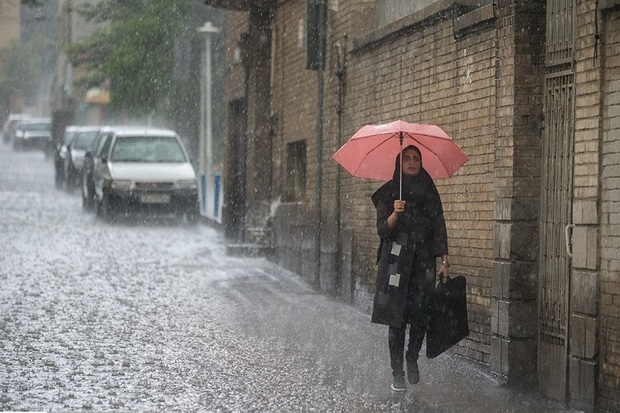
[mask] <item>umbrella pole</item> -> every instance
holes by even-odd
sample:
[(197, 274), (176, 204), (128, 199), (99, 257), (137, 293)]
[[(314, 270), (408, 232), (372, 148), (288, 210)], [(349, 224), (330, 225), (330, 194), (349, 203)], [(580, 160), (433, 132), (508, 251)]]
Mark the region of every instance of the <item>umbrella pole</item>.
[(399, 154), (400, 158), (400, 168), (399, 175), (400, 173), (399, 186), (399, 200), (402, 200), (402, 153), (403, 139), (403, 135), (402, 130), (399, 134), (400, 150)]

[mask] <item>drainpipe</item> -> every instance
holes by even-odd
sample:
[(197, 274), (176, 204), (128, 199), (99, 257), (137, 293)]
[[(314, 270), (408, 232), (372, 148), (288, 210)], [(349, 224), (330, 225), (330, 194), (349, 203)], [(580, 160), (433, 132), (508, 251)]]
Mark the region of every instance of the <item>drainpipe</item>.
[[(345, 84), (345, 50), (346, 36), (343, 41), (336, 42), (337, 54), (337, 64), (338, 90), (337, 119), (337, 146), (339, 149), (342, 145), (343, 133), (344, 100)], [(337, 275), (336, 292), (341, 294), (342, 266), (342, 239), (341, 241), (342, 225), (341, 196), (341, 169), (343, 168), (338, 167), (336, 173), (335, 191), (336, 193), (336, 221), (337, 225), (336, 230), (336, 246), (336, 273)]]
[(317, 164), (316, 175), (315, 206), (315, 223), (316, 227), (315, 240), (315, 258), (316, 268), (314, 278), (314, 285), (318, 290), (320, 287), (321, 263), (321, 235), (322, 229), (321, 220), (322, 172), (323, 128), (324, 69), (326, 26), (325, 28), (326, 7), (326, 0), (316, 0), (318, 6), (318, 35), (319, 39), (318, 52), (317, 88), (317, 118), (316, 141), (316, 160)]

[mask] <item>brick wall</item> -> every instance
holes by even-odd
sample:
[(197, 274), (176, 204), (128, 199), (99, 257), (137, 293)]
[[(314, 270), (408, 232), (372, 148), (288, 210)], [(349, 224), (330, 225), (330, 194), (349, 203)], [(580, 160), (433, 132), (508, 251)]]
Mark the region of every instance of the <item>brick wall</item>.
[[(505, 333), (506, 343), (515, 342), (509, 327), (519, 320), (518, 331), (536, 327), (531, 318), (536, 292), (536, 226), (540, 172), (541, 85), (544, 74), (539, 56), (543, 30), (541, 12), (544, 3), (501, 0), (467, 13), (449, 1), (439, 1), (440, 15), (416, 13), (388, 27), (373, 31), (358, 24), (361, 18), (372, 19), (376, 10), (371, 0), (329, 1), (328, 22), (329, 32), (325, 81), (322, 201), (322, 289), (338, 293), (366, 312), (370, 312), (374, 288), (376, 248), (375, 212), (369, 197), (382, 183), (352, 178), (329, 158), (361, 125), (396, 120), (439, 124), (472, 159), (453, 178), (436, 181), (443, 201), (449, 234), (449, 244), (453, 273), (467, 275), (471, 334), (455, 352), (492, 365), (491, 356), (503, 357), (502, 349), (492, 348), (492, 338)], [(594, 49), (594, 2), (579, 0), (577, 12), (575, 123), (574, 242), (577, 254), (573, 264), (571, 307), (571, 329), (597, 335), (600, 365), (596, 382), (596, 404), (611, 411), (620, 411), (620, 302), (618, 216), (618, 190), (620, 186), (618, 130), (620, 126), (619, 9), (607, 9), (600, 14), (600, 48)], [(280, 205), (276, 211), (274, 230), (278, 263), (310, 278), (314, 270), (314, 203), (316, 167), (316, 72), (306, 70), (303, 32), (305, 0), (290, 0), (279, 5), (272, 23), (271, 110), (275, 127), (273, 138), (273, 198), (281, 194), (286, 172), (286, 143), (302, 139), (307, 141), (307, 193), (304, 202)], [(571, 337), (571, 375), (569, 385), (572, 398), (586, 406), (595, 386), (580, 386), (596, 356), (589, 345), (579, 347), (576, 337)], [(523, 354), (517, 350), (513, 365), (518, 369), (519, 360), (532, 360), (532, 353)], [(239, 33), (246, 30), (239, 14), (231, 31)], [(229, 98), (243, 92), (234, 80), (230, 83)], [(578, 321), (590, 325), (593, 318), (599, 330), (577, 328)], [(233, 64), (228, 78), (241, 78)], [(588, 247), (599, 234), (601, 247)], [(507, 283), (499, 282), (496, 274), (508, 274)], [(528, 347), (537, 334), (528, 329)], [(503, 237), (500, 223), (510, 230)]]
[[(487, 363), (490, 351), (490, 300), (493, 233), (493, 189), (495, 122), (495, 31), (485, 26), (456, 38), (452, 18), (438, 20), (432, 25), (419, 25), (406, 34), (384, 42), (369, 33), (351, 40), (347, 66), (347, 81), (344, 130), (347, 138), (366, 123), (382, 123), (400, 118), (412, 122), (433, 123), (443, 127), (472, 160), (452, 178), (436, 181), (444, 206), (449, 236), (449, 244), (453, 273), (467, 275), (471, 334), (457, 352)], [(375, 261), (378, 242), (375, 225), (375, 212), (369, 197), (382, 183), (346, 177), (342, 181), (342, 214), (343, 224), (354, 229), (355, 246), (352, 271), (355, 279), (354, 303), (363, 308), (369, 308), (375, 275)]]
[[(602, 120), (601, 205), (600, 287), (600, 356), (599, 403), (602, 408), (611, 411), (620, 411), (620, 258), (617, 253), (620, 249), (620, 53), (620, 11), (617, 7), (615, 10), (601, 13), (601, 46), (599, 59), (603, 66), (604, 82), (602, 86), (603, 106)], [(587, 147), (595, 149), (592, 144)]]
[(306, 69), (305, 26), (305, 11), (306, 5), (304, 1), (288, 1), (276, 10), (272, 25), (272, 42), (273, 46), (272, 65), (272, 115), (276, 123), (274, 139), (273, 165), (274, 199), (282, 194), (290, 167), (287, 161), (287, 143), (304, 140), (306, 144), (306, 187), (305, 198), (299, 203), (281, 204), (275, 213), (278, 231), (274, 232), (276, 247), (276, 259), (279, 264), (300, 274), (309, 280), (313, 279), (315, 270), (314, 259), (314, 199), (316, 188), (317, 157), (316, 150), (317, 73)]
[[(503, 367), (503, 349), (492, 348), (492, 338), (505, 333), (506, 342), (513, 342), (510, 324), (530, 313), (536, 293), (536, 281), (516, 292), (513, 287), (536, 271), (536, 220), (540, 172), (541, 72), (540, 50), (543, 28), (532, 26), (532, 15), (540, 25), (540, 3), (500, 1), (489, 15), (489, 5), (465, 14), (448, 1), (439, 20), (421, 12), (408, 17), (404, 26), (393, 25), (373, 31), (356, 23), (361, 19), (371, 24), (375, 11), (372, 0), (329, 2), (328, 22), (329, 32), (324, 98), (322, 209), (323, 230), (321, 288), (341, 295), (366, 312), (370, 312), (374, 290), (376, 247), (375, 212), (369, 197), (382, 183), (351, 177), (328, 158), (362, 125), (399, 119), (437, 124), (445, 129), (472, 159), (453, 178), (436, 181), (444, 203), (453, 273), (467, 275), (471, 335), (456, 352), (492, 365), (491, 357), (498, 357)], [(620, 293), (618, 249), (618, 203), (620, 147), (617, 143), (620, 120), (619, 47), (618, 8), (608, 8), (600, 14), (600, 43), (596, 50), (594, 33), (595, 3), (579, 0), (577, 12), (575, 128), (574, 221), (575, 225), (571, 305), (571, 399), (586, 407), (594, 404), (594, 386), (580, 386), (597, 361), (590, 345), (580, 346), (577, 334), (582, 321), (598, 320), (599, 370), (597, 404), (611, 411), (619, 410), (620, 361)], [(307, 190), (304, 202), (279, 205), (276, 211), (274, 230), (278, 263), (310, 278), (314, 272), (314, 199), (316, 184), (316, 119), (317, 73), (305, 69), (304, 0), (284, 2), (278, 7), (272, 23), (271, 98), (273, 122), (273, 196), (280, 194), (287, 172), (286, 143), (304, 139), (307, 144)], [(229, 64), (229, 100), (243, 94), (239, 65)], [(245, 32), (247, 21), (237, 13), (228, 34)], [(510, 230), (508, 235), (495, 231), (500, 223)], [(600, 248), (589, 246), (597, 237), (600, 233)], [(531, 355), (517, 353), (515, 364)], [(406, 27), (397, 37), (389, 35)], [(507, 275), (507, 284), (498, 275)], [(525, 339), (535, 340), (535, 332)]]
[(241, 64), (241, 52), (239, 45), (242, 34), (248, 31), (248, 14), (244, 12), (227, 12), (225, 22), (226, 40), (228, 45), (225, 60), (227, 73), (225, 79), (226, 83), (225, 88), (226, 102), (230, 102), (236, 99), (245, 97), (244, 82), (244, 70)]
[(18, 0), (8, 0), (1, 3), (0, 6), (0, 49), (8, 47), (12, 41), (17, 41), (20, 37), (20, 4)]
[(600, 194), (599, 182), (601, 109), (601, 69), (600, 60), (596, 59), (594, 28), (597, 16), (594, 3), (586, 1), (576, 2), (575, 45), (574, 55), (575, 59), (575, 130), (573, 196), (573, 248), (575, 252), (572, 260), (570, 325), (569, 368), (568, 375), (570, 404), (576, 407), (591, 406), (596, 403), (596, 391), (593, 385), (585, 385), (595, 382), (597, 378), (596, 369), (601, 360), (596, 356), (598, 344), (596, 340), (596, 320), (600, 316), (598, 308), (589, 304), (596, 300), (597, 292), (600, 287), (600, 271), (597, 259), (600, 253), (599, 244), (593, 240), (599, 236), (599, 211), (593, 207)]
[(544, 8), (541, 2), (524, 2), (498, 1), (496, 10), (497, 20), (496, 24), (498, 52), (496, 129), (493, 190), (495, 195), (494, 204), (495, 232), (493, 251), (491, 368), (497, 372), (511, 377), (532, 378), (536, 375), (536, 358), (531, 355), (536, 353), (536, 325), (531, 317), (536, 314), (538, 243), (538, 213), (540, 202), (542, 93), (544, 70), (541, 57), (543, 38)]

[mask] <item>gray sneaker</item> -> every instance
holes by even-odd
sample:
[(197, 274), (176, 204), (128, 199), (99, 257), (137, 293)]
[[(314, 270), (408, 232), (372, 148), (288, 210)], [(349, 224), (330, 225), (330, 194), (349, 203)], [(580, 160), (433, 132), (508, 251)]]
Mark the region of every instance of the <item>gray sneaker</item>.
[(407, 390), (407, 386), (405, 381), (404, 376), (398, 375), (399, 376), (394, 376), (393, 380), (393, 384), (391, 385), (391, 389), (395, 392), (403, 392)]

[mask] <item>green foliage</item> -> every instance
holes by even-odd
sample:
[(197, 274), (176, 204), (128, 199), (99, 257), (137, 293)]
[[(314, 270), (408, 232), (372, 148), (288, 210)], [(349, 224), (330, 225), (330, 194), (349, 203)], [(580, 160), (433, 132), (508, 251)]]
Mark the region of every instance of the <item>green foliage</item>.
[(88, 5), (81, 10), (84, 16), (94, 21), (107, 23), (106, 27), (96, 32), (83, 43), (72, 46), (68, 52), (74, 65), (83, 67), (89, 71), (88, 82), (93, 84), (106, 78), (111, 80), (111, 106), (134, 115), (143, 115), (155, 112), (163, 105), (171, 89), (174, 64), (174, 48), (175, 40), (182, 31), (183, 19), (188, 8), (189, 0), (132, 0), (106, 0)]
[[(111, 97), (110, 109), (134, 119), (144, 119), (145, 115), (158, 124), (175, 129), (186, 141), (191, 157), (196, 159), (199, 147), (201, 96), (201, 83), (204, 78), (204, 37), (196, 30), (208, 20), (218, 27), (223, 27), (224, 14), (220, 11), (205, 5), (204, 0), (94, 0), (79, 8), (79, 13), (90, 21), (102, 23), (101, 28), (85, 41), (70, 47), (68, 54), (82, 82), (75, 82), (78, 87), (110, 87)], [(224, 67), (225, 53), (222, 38), (215, 36), (213, 44), (213, 129), (214, 155), (219, 156), (222, 147), (223, 125), (225, 105), (215, 103), (224, 101), (223, 83)]]
[(73, 65), (82, 69), (85, 74), (77, 80), (76, 85), (84, 88), (97, 87), (103, 84), (106, 80), (106, 76), (102, 69), (104, 63), (113, 50), (113, 44), (108, 40), (110, 35), (110, 28), (106, 27), (101, 29), (83, 42), (69, 46), (67, 53)]

